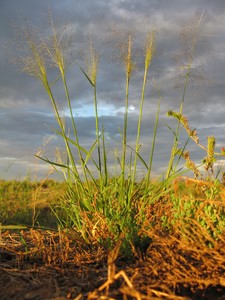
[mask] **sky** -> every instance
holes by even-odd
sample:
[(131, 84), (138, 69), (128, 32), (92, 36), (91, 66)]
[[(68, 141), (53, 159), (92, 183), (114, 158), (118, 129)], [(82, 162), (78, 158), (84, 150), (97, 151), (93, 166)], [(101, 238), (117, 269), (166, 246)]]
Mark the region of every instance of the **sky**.
[[(125, 102), (125, 71), (123, 61), (119, 51), (129, 35), (133, 37), (132, 58), (135, 65), (130, 80), (128, 111), (128, 131), (127, 144), (133, 148), (135, 144), (143, 78), (144, 55), (143, 53), (145, 37), (148, 32), (155, 31), (156, 49), (149, 69), (141, 127), (140, 154), (148, 164), (151, 151), (155, 120), (160, 99), (160, 112), (153, 159), (152, 174), (157, 175), (163, 174), (167, 168), (173, 141), (173, 131), (176, 127), (176, 119), (167, 116), (168, 111), (179, 111), (184, 88), (184, 81), (187, 68), (187, 57), (193, 41), (189, 32), (199, 24), (194, 54), (192, 58), (190, 77), (184, 100), (183, 115), (188, 119), (190, 128), (196, 129), (201, 144), (207, 148), (207, 136), (216, 136), (216, 151), (220, 152), (225, 145), (225, 29), (225, 0), (112, 0), (108, 1), (100, 0), (48, 0), (0, 0), (0, 177), (4, 179), (22, 179), (28, 177), (42, 179), (46, 177), (53, 178), (62, 178), (55, 172), (49, 176), (52, 168), (46, 163), (34, 157), (37, 153), (54, 160), (57, 147), (64, 153), (64, 145), (61, 137), (56, 134), (57, 125), (50, 99), (37, 79), (22, 72), (15, 61), (27, 53), (24, 37), (20, 33), (23, 28), (35, 27), (44, 35), (49, 34), (49, 11), (56, 28), (65, 28), (66, 36), (71, 36), (72, 42), (68, 47), (68, 60), (70, 64), (67, 74), (67, 80), (80, 143), (86, 149), (90, 149), (95, 139), (95, 120), (93, 100), (93, 91), (89, 83), (75, 62), (76, 61), (86, 70), (86, 60), (90, 39), (99, 56), (97, 83), (97, 94), (100, 124), (104, 124), (108, 157), (108, 165), (113, 175), (115, 168), (115, 152), (120, 151)], [(62, 85), (58, 80), (53, 87), (56, 100), (67, 123), (69, 123), (69, 116)], [(190, 140), (187, 146), (192, 160), (199, 166), (206, 153)], [(215, 163), (225, 172), (225, 161), (220, 155)], [(188, 137), (185, 130), (182, 130), (179, 147), (184, 145)], [(51, 67), (47, 72), (52, 80), (57, 77), (57, 71)], [(141, 177), (145, 172), (143, 165), (138, 163), (138, 173)], [(183, 159), (180, 165), (184, 165)]]

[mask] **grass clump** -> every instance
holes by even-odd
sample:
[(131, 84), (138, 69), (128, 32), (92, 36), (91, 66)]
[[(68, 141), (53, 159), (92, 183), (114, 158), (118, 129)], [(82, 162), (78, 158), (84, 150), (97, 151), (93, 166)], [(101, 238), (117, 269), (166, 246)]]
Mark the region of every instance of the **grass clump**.
[[(196, 200), (183, 202), (180, 198), (171, 195), (170, 185), (178, 175), (177, 166), (182, 156), (186, 160), (186, 167), (193, 170), (196, 176), (200, 176), (199, 169), (191, 159), (189, 152), (185, 151), (186, 145), (181, 149), (178, 148), (181, 126), (185, 129), (190, 139), (207, 152), (204, 162), (206, 171), (213, 169), (215, 141), (213, 137), (209, 137), (207, 149), (200, 144), (195, 130), (191, 130), (187, 120), (183, 115), (183, 106), (187, 88), (191, 76), (193, 57), (196, 45), (196, 36), (202, 17), (201, 16), (192, 32), (192, 39), (189, 51), (185, 53), (187, 61), (185, 79), (179, 112), (169, 111), (168, 115), (177, 119), (177, 127), (174, 133), (174, 141), (167, 170), (164, 178), (155, 183), (152, 182), (152, 165), (156, 140), (160, 108), (160, 100), (157, 109), (151, 147), (149, 151), (149, 162), (145, 161), (140, 153), (141, 146), (140, 141), (145, 95), (150, 67), (156, 50), (155, 32), (151, 32), (147, 34), (142, 58), (144, 67), (139, 110), (135, 147), (129, 146), (128, 135), (129, 101), (130, 97), (130, 85), (135, 66), (133, 54), (134, 36), (129, 33), (120, 46), (122, 60), (125, 73), (125, 95), (123, 129), (120, 134), (121, 138), (121, 151), (116, 154), (116, 158), (119, 168), (119, 173), (115, 176), (110, 176), (108, 168), (108, 156), (104, 124), (100, 129), (97, 88), (97, 77), (100, 58), (90, 39), (87, 65), (74, 61), (91, 87), (93, 94), (93, 105), (95, 113), (95, 136), (89, 148), (83, 147), (80, 142), (74, 112), (67, 82), (67, 70), (75, 64), (68, 64), (68, 41), (66, 27), (61, 31), (56, 28), (50, 17), (50, 23), (52, 32), (51, 36), (34, 35), (26, 27), (25, 32), (27, 56), (20, 58), (21, 70), (33, 76), (40, 81), (50, 99), (58, 126), (54, 131), (64, 141), (66, 156), (64, 161), (59, 151), (55, 161), (43, 156), (37, 156), (42, 160), (52, 165), (52, 167), (63, 175), (67, 187), (66, 192), (57, 206), (63, 213), (54, 212), (60, 227), (73, 228), (88, 244), (99, 243), (110, 249), (119, 239), (123, 239), (123, 249), (128, 253), (135, 250), (147, 240), (150, 244), (151, 237), (148, 233), (152, 226), (156, 226), (158, 216), (163, 222), (163, 227), (172, 228), (174, 223), (182, 222), (181, 226), (186, 228), (186, 218), (191, 223), (202, 204)], [(70, 123), (66, 123), (62, 116), (54, 94), (54, 89), (56, 82), (62, 86), (70, 118)], [(196, 221), (204, 227), (208, 226), (208, 219), (213, 220), (214, 226), (223, 227), (223, 221), (216, 224), (217, 213), (205, 203), (204, 209), (206, 218), (204, 217)], [(162, 214), (154, 216), (149, 212), (149, 208), (159, 204), (170, 206), (170, 215)], [(144, 178), (137, 184), (137, 166), (139, 162), (146, 170)], [(54, 80), (50, 80), (48, 69), (49, 64), (55, 68), (58, 75)], [(128, 157), (128, 150), (132, 153)]]
[[(45, 157), (39, 157), (63, 173), (68, 190), (61, 204), (67, 218), (61, 218), (57, 215), (59, 223), (63, 226), (75, 228), (87, 242), (99, 241), (104, 243), (108, 240), (113, 244), (123, 232), (128, 242), (137, 236), (143, 220), (142, 208), (138, 203), (141, 197), (145, 198), (145, 205), (147, 205), (150, 188), (150, 182), (141, 184), (136, 189), (136, 174), (137, 160), (141, 159), (148, 171), (148, 181), (150, 177), (150, 170), (139, 154), (141, 125), (143, 107), (148, 70), (155, 50), (155, 42), (154, 33), (148, 33), (146, 40), (144, 62), (145, 66), (138, 124), (136, 144), (134, 151), (134, 166), (130, 157), (128, 166), (127, 152), (128, 146), (127, 135), (128, 125), (129, 91), (130, 81), (134, 66), (132, 55), (133, 38), (130, 34), (121, 49), (125, 73), (125, 100), (124, 123), (123, 131), (121, 135), (122, 152), (121, 157), (117, 157), (121, 172), (119, 176), (110, 178), (107, 167), (107, 153), (104, 128), (100, 131), (99, 122), (97, 92), (97, 78), (99, 57), (90, 40), (88, 66), (84, 67), (77, 63), (81, 71), (92, 87), (94, 100), (96, 137), (89, 149), (85, 149), (80, 144), (67, 83), (66, 73), (67, 69), (66, 62), (66, 52), (63, 43), (63, 33), (59, 33), (50, 18), (52, 34), (49, 38), (38, 36), (39, 43), (26, 29), (25, 33), (29, 55), (22, 59), (22, 70), (40, 80), (51, 101), (59, 129), (54, 131), (64, 140), (67, 158), (66, 162), (58, 155), (58, 161), (51, 161)], [(53, 93), (54, 82), (50, 82), (47, 69), (48, 60), (60, 72), (57, 81), (61, 80), (70, 114), (71, 125), (66, 125), (61, 116)], [(94, 176), (95, 170), (91, 169), (90, 164), (97, 170), (98, 178)], [(67, 133), (72, 125), (73, 137)], [(77, 151), (78, 157), (74, 156), (74, 147)]]

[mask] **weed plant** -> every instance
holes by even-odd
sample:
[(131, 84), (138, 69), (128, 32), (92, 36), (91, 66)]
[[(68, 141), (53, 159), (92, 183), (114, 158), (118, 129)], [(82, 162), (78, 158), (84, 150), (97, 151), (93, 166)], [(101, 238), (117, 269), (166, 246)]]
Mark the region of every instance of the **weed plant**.
[[(200, 146), (195, 131), (190, 129), (186, 119), (183, 115), (184, 100), (191, 75), (193, 59), (196, 45), (198, 29), (202, 19), (201, 15), (192, 32), (192, 39), (186, 54), (187, 61), (185, 67), (185, 79), (179, 112), (171, 112), (167, 114), (177, 119), (177, 127), (174, 133), (174, 142), (171, 150), (171, 154), (165, 178), (153, 184), (151, 180), (151, 171), (156, 140), (160, 108), (160, 101), (157, 109), (151, 149), (149, 151), (149, 162), (145, 161), (140, 153), (140, 138), (146, 87), (150, 68), (156, 49), (155, 32), (149, 32), (146, 37), (143, 61), (144, 69), (135, 147), (130, 147), (127, 134), (128, 128), (130, 84), (135, 67), (135, 63), (133, 55), (133, 46), (134, 40), (132, 34), (128, 34), (120, 50), (125, 74), (125, 105), (123, 129), (121, 133), (121, 153), (115, 155), (119, 166), (119, 174), (110, 177), (107, 164), (108, 158), (104, 127), (100, 128), (99, 123), (97, 88), (97, 79), (99, 62), (100, 58), (90, 40), (90, 44), (88, 63), (86, 67), (75, 61), (84, 77), (88, 81), (93, 92), (93, 103), (95, 114), (95, 137), (89, 149), (85, 148), (81, 145), (77, 130), (76, 120), (72, 107), (71, 99), (67, 83), (67, 69), (75, 65), (68, 62), (67, 55), (68, 40), (64, 39), (67, 31), (58, 31), (50, 17), (50, 22), (52, 34), (47, 38), (33, 32), (30, 28), (25, 28), (24, 34), (27, 45), (28, 55), (19, 59), (21, 70), (31, 75), (40, 81), (50, 99), (59, 128), (54, 131), (65, 142), (66, 158), (65, 162), (58, 151), (56, 162), (43, 156), (39, 158), (53, 166), (57, 171), (62, 173), (67, 186), (67, 193), (59, 204), (60, 208), (64, 211), (63, 217), (55, 213), (61, 227), (72, 227), (88, 243), (100, 243), (108, 247), (113, 246), (118, 239), (122, 237), (124, 249), (132, 248), (136, 242), (141, 243), (145, 238), (145, 234), (153, 223), (148, 221), (148, 211), (150, 206), (169, 199), (170, 184), (178, 174), (177, 167), (181, 157), (185, 158), (187, 167), (197, 173), (199, 168), (192, 163), (189, 153), (185, 151), (186, 145), (182, 148), (178, 149), (181, 126), (185, 128), (189, 137)], [(184, 203), (180, 198), (172, 198), (173, 219), (184, 219), (184, 215), (192, 219), (201, 205), (188, 201)], [(61, 82), (70, 115), (71, 124), (66, 124), (62, 116), (54, 94), (54, 86), (56, 82)], [(207, 147), (203, 148), (208, 153), (203, 164), (212, 170), (215, 155), (214, 148), (215, 143), (211, 139)], [(137, 184), (137, 165), (138, 161), (146, 169), (146, 173), (141, 182)], [(49, 60), (58, 73), (58, 77), (52, 82), (48, 74), (48, 66)], [(166, 214), (161, 217), (168, 226), (174, 222), (168, 220)], [(215, 217), (212, 212), (208, 214), (210, 219)], [(129, 158), (127, 150), (132, 151)], [(94, 175), (97, 170), (98, 178)], [(199, 222), (203, 222), (203, 218)]]
[(204, 185), (197, 187), (193, 184), (188, 188), (188, 192), (178, 195), (171, 195), (172, 211), (172, 217), (171, 224), (174, 225), (179, 223), (181, 230), (185, 236), (189, 229), (190, 233), (194, 222), (196, 222), (201, 230), (205, 235), (205, 240), (213, 246), (212, 240), (219, 240), (223, 232), (225, 224), (225, 214), (223, 202), (224, 202), (224, 191), (221, 187), (221, 183), (217, 181), (212, 184), (208, 185)]

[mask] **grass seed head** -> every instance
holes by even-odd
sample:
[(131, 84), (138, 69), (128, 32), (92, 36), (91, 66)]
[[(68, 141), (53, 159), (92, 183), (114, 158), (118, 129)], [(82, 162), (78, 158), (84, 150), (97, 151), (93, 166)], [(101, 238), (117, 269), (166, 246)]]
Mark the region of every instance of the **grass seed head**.
[(89, 38), (89, 47), (86, 59), (86, 63), (87, 71), (89, 78), (90, 78), (93, 85), (96, 86), (98, 70), (99, 62), (99, 56), (96, 50), (93, 45), (91, 38)]
[(167, 114), (169, 116), (171, 116), (177, 119), (183, 126), (190, 138), (191, 137), (198, 145), (199, 141), (199, 138), (198, 138), (196, 130), (192, 130), (189, 126), (188, 120), (185, 116), (180, 113), (179, 113), (172, 111), (168, 111)]
[(58, 68), (63, 77), (65, 74), (65, 69), (67, 64), (68, 58), (68, 51), (70, 51), (72, 44), (72, 36), (68, 29), (69, 29), (67, 24), (66, 24), (62, 26), (58, 26), (56, 27), (51, 16), (49, 16), (50, 27), (51, 29), (52, 34), (50, 35), (46, 38), (45, 49), (52, 63), (52, 66)]
[(180, 41), (180, 47), (179, 51), (175, 54), (173, 58), (177, 66), (177, 73), (174, 79), (175, 79), (174, 88), (182, 88), (188, 76), (190, 86), (198, 88), (207, 81), (208, 84), (209, 80), (205, 74), (203, 66), (205, 62), (199, 54), (197, 57), (198, 47), (201, 30), (201, 23), (203, 18), (204, 12), (200, 15), (196, 15), (188, 20), (181, 28), (179, 39)]
[(215, 137), (213, 136), (209, 136), (208, 138), (208, 142), (207, 155), (210, 160), (214, 159), (215, 145), (216, 141), (215, 143)]
[(26, 73), (36, 78), (41, 81), (44, 86), (48, 85), (47, 71), (46, 66), (47, 61), (45, 49), (45, 44), (44, 46), (43, 40), (39, 32), (30, 26), (29, 28), (21, 29), (23, 36), (23, 40), (25, 40), (23, 47), (25, 47), (25, 49), (21, 49), (25, 55), (23, 54), (16, 58), (15, 62), (18, 64), (21, 71)]
[(127, 45), (127, 56), (126, 56), (124, 61), (125, 65), (126, 75), (127, 73), (128, 77), (130, 77), (134, 68), (134, 66), (132, 60), (132, 52), (133, 40), (131, 35), (128, 36)]
[(155, 33), (153, 32), (149, 32), (151, 33), (148, 33), (146, 38), (145, 45), (145, 69), (149, 69), (148, 68), (150, 65), (154, 54), (156, 50)]
[(135, 69), (135, 63), (133, 59), (134, 46), (134, 40), (135, 38), (134, 33), (125, 29), (119, 29), (115, 27), (114, 29), (113, 27), (113, 32), (109, 43), (113, 43), (111, 47), (115, 50), (113, 55), (116, 61), (122, 62), (127, 76), (130, 78), (134, 69)]
[(215, 137), (213, 136), (208, 136), (207, 154), (207, 158), (206, 156), (204, 163), (205, 161), (205, 169), (208, 171), (210, 168), (212, 172), (213, 170), (213, 165), (216, 160), (214, 155), (215, 151)]
[(191, 160), (190, 156), (189, 151), (185, 151), (182, 155), (182, 156), (185, 160), (186, 161), (185, 165), (188, 169), (192, 170), (195, 176), (195, 178), (201, 177), (199, 176), (201, 175), (197, 167), (193, 161)]

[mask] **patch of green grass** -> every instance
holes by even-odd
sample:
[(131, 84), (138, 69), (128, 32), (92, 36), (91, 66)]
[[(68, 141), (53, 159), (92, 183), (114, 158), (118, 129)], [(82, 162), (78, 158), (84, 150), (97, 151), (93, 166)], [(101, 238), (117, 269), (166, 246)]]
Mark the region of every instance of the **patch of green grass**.
[(27, 180), (21, 181), (11, 180), (13, 181), (8, 181), (0, 180), (0, 223), (4, 225), (15, 225), (20, 224), (32, 226), (38, 226), (57, 227), (57, 222), (54, 214), (51, 207), (57, 207), (63, 194), (66, 193), (67, 186), (63, 183), (58, 182), (50, 180), (47, 180), (43, 182), (34, 182)]

